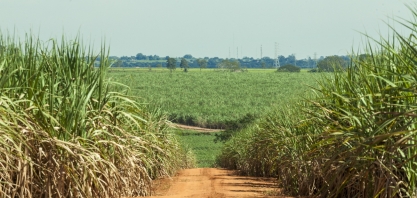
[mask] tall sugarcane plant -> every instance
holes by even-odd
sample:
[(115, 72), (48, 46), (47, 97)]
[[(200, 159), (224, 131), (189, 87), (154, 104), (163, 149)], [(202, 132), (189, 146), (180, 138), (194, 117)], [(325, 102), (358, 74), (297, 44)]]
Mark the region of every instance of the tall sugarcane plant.
[[(400, 35), (393, 27), (391, 37), (379, 40), (370, 38), (363, 52), (352, 53), (351, 64), (343, 71), (337, 71), (318, 80), (319, 86), (313, 88), (315, 94), (289, 109), (279, 109), (262, 120), (249, 132), (243, 133), (227, 144), (219, 161), (227, 166), (241, 168), (248, 174), (276, 176), (281, 180), (282, 186), (288, 193), (296, 195), (310, 195), (322, 197), (413, 197), (417, 196), (416, 184), (417, 180), (417, 135), (416, 131), (417, 121), (417, 21), (399, 21), (412, 32), (406, 36)], [(417, 12), (410, 8), (416, 18)], [(245, 137), (245, 144), (242, 143), (241, 137)]]
[(104, 44), (99, 54), (94, 54), (91, 48), (84, 48), (79, 37), (71, 41), (50, 39), (44, 43), (29, 34), (22, 43), (9, 36), (0, 34), (0, 197), (112, 197), (146, 195), (150, 193), (151, 179), (172, 173), (185, 164), (182, 159), (189, 159), (169, 131), (163, 114), (147, 111), (145, 107), (123, 92), (109, 92), (111, 86), (122, 86), (113, 84), (106, 76), (107, 70), (111, 65), (108, 58), (108, 50)]

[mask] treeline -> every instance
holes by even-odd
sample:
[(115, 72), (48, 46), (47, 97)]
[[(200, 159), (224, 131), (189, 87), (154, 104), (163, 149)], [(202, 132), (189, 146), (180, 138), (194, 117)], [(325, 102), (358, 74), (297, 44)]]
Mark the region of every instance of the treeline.
[[(238, 59), (235, 58), (227, 59), (216, 57), (212, 57), (196, 58), (189, 54), (187, 54), (182, 57), (176, 57), (176, 63), (178, 68), (183, 58), (187, 61), (190, 68), (200, 68), (199, 60), (200, 62), (203, 60), (207, 63), (206, 68), (217, 68), (220, 63), (225, 60), (235, 61), (239, 61), (240, 68), (275, 68), (275, 59), (268, 57), (263, 57), (262, 59), (258, 59), (251, 57), (245, 57)], [(109, 57), (114, 61), (114, 67), (162, 67), (166, 68), (167, 62), (167, 58), (172, 58), (174, 57), (151, 55), (146, 55), (139, 53), (135, 56), (124, 56), (120, 57), (114, 56)], [(319, 61), (320, 61), (326, 58), (322, 56), (315, 60), (309, 57), (309, 58), (297, 60), (294, 55), (290, 55), (286, 57), (282, 56), (278, 56), (279, 64), (280, 66), (289, 65), (294, 65), (301, 68), (316, 68)], [(339, 57), (347, 62), (351, 59), (347, 56), (337, 56)]]

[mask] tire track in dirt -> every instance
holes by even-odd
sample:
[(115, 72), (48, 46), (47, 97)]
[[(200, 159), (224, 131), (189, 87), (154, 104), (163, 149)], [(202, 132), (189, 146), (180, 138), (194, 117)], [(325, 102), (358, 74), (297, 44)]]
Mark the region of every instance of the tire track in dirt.
[(281, 190), (277, 188), (276, 179), (268, 178), (237, 176), (236, 171), (214, 168), (197, 168), (195, 169), (189, 169), (181, 170), (175, 177), (168, 179), (156, 180), (153, 192), (154, 195), (149, 198), (219, 198), (240, 197), (244, 198), (267, 197), (271, 198), (276, 197), (283, 198), (287, 196), (278, 196)]

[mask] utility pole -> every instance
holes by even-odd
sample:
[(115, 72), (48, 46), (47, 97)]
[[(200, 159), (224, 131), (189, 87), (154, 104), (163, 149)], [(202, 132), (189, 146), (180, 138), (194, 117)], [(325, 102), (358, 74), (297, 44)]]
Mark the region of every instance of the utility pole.
[(315, 51), (314, 56), (315, 68), (317, 68), (317, 53)]

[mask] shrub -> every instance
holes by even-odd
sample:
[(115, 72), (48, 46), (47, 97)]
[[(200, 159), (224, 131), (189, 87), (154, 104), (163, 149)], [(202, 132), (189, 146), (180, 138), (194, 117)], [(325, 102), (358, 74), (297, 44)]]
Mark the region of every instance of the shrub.
[(299, 69), (301, 68), (293, 65), (288, 64), (283, 66), (282, 66), (277, 69), (278, 72), (300, 72), (301, 69)]
[(347, 62), (340, 57), (335, 55), (333, 56), (329, 56), (318, 62), (317, 67), (319, 72), (329, 72), (342, 71), (346, 68), (347, 64)]

